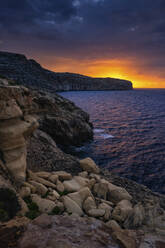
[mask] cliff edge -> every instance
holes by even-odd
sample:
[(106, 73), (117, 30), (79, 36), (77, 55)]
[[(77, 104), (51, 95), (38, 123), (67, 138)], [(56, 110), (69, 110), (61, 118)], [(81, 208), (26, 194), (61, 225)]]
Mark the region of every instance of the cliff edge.
[(59, 91), (93, 90), (129, 90), (133, 89), (132, 83), (129, 81), (120, 79), (108, 78), (96, 78), (88, 77), (83, 75), (71, 73), (58, 73), (50, 71), (44, 68), (38, 63), (32, 59), (27, 59), (24, 55), (6, 52), (0, 52), (0, 75), (8, 78), (14, 80), (18, 84), (22, 84), (28, 87), (32, 87), (36, 89), (45, 90), (50, 92)]

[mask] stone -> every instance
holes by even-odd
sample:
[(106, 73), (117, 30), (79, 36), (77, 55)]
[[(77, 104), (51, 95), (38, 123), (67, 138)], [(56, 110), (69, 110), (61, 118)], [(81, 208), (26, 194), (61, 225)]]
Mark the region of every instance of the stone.
[(97, 174), (91, 173), (90, 173), (89, 177), (92, 178), (93, 178), (97, 181), (95, 182), (100, 182), (101, 178), (101, 176)]
[(31, 193), (35, 194), (34, 193), (36, 192), (36, 188), (34, 186), (27, 182), (23, 182), (25, 183), (23, 184), (25, 187), (29, 187), (31, 189)]
[(79, 214), (77, 215), (81, 216), (83, 215), (83, 211), (82, 210), (76, 202), (71, 199), (71, 198), (67, 196), (63, 196), (62, 199), (64, 205), (66, 209), (66, 210), (69, 214), (74, 213)]
[(83, 187), (80, 191), (68, 194), (67, 196), (69, 197), (78, 204), (81, 209), (83, 204), (83, 203), (89, 196), (93, 198), (92, 194), (88, 188), (86, 186), (84, 189)]
[(121, 230), (121, 228), (119, 224), (114, 220), (108, 220), (110, 221), (106, 222), (106, 226), (112, 230), (113, 232), (116, 231)]
[(72, 179), (72, 175), (71, 174), (64, 171), (57, 171), (52, 173), (54, 174), (52, 175), (57, 175), (60, 181), (61, 180), (62, 181), (67, 180), (71, 180)]
[(103, 217), (105, 214), (105, 210), (103, 209), (97, 209), (93, 208), (95, 209), (90, 209), (88, 212), (88, 214), (89, 216), (97, 218), (98, 217)]
[(89, 173), (93, 173), (97, 174), (101, 171), (100, 170), (93, 160), (90, 158), (87, 158), (80, 160), (80, 165), (83, 170), (89, 172)]
[(64, 192), (65, 188), (64, 184), (60, 181), (58, 179), (56, 183), (56, 188), (58, 192)]
[(22, 198), (27, 197), (31, 194), (31, 188), (26, 186), (25, 186), (21, 187), (21, 188), (19, 192), (19, 193)]
[(120, 187), (117, 186), (110, 183), (107, 185), (109, 185), (108, 190), (108, 200), (109, 200), (116, 204), (122, 200), (127, 200), (131, 201), (132, 197), (124, 188)]
[(34, 174), (38, 177), (45, 178), (43, 179), (48, 179), (52, 174), (50, 172), (42, 171), (41, 172), (37, 172)]
[(112, 213), (112, 218), (117, 221), (122, 222), (124, 222), (131, 214), (132, 216), (133, 210), (132, 205), (130, 201), (126, 200), (121, 200), (123, 201), (120, 201), (114, 209)]
[(94, 193), (97, 197), (102, 198), (105, 200), (107, 199), (107, 195), (109, 187), (108, 189), (108, 183), (105, 181), (106, 182), (102, 181), (104, 182), (97, 183), (94, 185), (93, 190)]
[(78, 175), (81, 177), (86, 178), (88, 177), (88, 172), (86, 171), (82, 171), (84, 172), (80, 172)]
[(19, 216), (25, 216), (25, 215), (29, 210), (26, 203), (25, 202), (21, 197), (18, 197), (18, 201), (20, 205), (21, 209), (17, 214)]
[(39, 208), (39, 211), (42, 213), (51, 213), (54, 208), (56, 205), (53, 201), (46, 199), (42, 198), (39, 196), (35, 194), (32, 194), (31, 197), (33, 202), (35, 202)]
[(43, 196), (47, 193), (48, 189), (47, 187), (42, 184), (31, 180), (31, 181), (28, 182), (35, 187), (35, 192), (42, 196)]
[(46, 214), (41, 214), (39, 217), (35, 218), (32, 222), (33, 225), (36, 225), (44, 229), (51, 228), (52, 224), (52, 219), (50, 215)]
[(105, 221), (108, 221), (110, 219), (112, 210), (112, 207), (105, 203), (101, 203), (98, 207), (100, 209), (104, 209), (105, 210), (105, 214), (103, 218), (104, 218)]
[(49, 187), (55, 189), (56, 189), (56, 185), (49, 181), (43, 178), (37, 177), (33, 179), (35, 180), (33, 181), (35, 181), (42, 184), (47, 187)]
[(112, 237), (117, 241), (118, 241), (121, 246), (121, 247), (126, 248), (137, 248), (137, 246), (135, 238), (129, 235), (129, 232), (126, 230), (116, 230), (112, 233)]
[(59, 175), (51, 175), (49, 178), (49, 179), (52, 183), (56, 184), (57, 181), (59, 177), (57, 176)]
[(145, 216), (145, 212), (144, 208), (141, 203), (139, 203), (135, 205), (133, 209), (132, 215), (129, 216), (124, 223), (124, 227), (128, 229), (128, 228), (130, 229), (131, 227), (131, 229), (135, 228), (134, 229), (142, 226), (144, 221)]
[(54, 201), (58, 200), (60, 197), (60, 196), (56, 190), (51, 190), (48, 195), (47, 198), (48, 199)]
[(97, 181), (93, 178), (89, 180), (88, 186), (90, 190), (92, 190), (96, 182)]
[(84, 202), (83, 204), (83, 208), (88, 215), (89, 210), (94, 209), (98, 208), (97, 207), (95, 201), (93, 197), (89, 196)]
[(68, 180), (63, 182), (64, 187), (67, 192), (75, 192), (80, 190), (81, 189), (81, 185), (74, 179), (70, 180)]
[(89, 183), (89, 179), (78, 176), (74, 176), (73, 179), (77, 181), (80, 186), (84, 187), (88, 186)]

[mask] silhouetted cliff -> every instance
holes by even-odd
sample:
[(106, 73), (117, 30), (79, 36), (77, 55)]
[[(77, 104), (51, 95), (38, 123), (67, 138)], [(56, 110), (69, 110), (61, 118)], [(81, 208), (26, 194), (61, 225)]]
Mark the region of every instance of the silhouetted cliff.
[(43, 68), (41, 65), (34, 60), (30, 59), (27, 59), (24, 55), (12, 53), (4, 52), (0, 52), (0, 75), (7, 77), (7, 78), (15, 80), (15, 82), (38, 89), (44, 89), (51, 92), (56, 91), (60, 91), (83, 90), (128, 90), (132, 89), (132, 83), (129, 81), (120, 79), (108, 78), (93, 78), (77, 74), (69, 73), (56, 73)]

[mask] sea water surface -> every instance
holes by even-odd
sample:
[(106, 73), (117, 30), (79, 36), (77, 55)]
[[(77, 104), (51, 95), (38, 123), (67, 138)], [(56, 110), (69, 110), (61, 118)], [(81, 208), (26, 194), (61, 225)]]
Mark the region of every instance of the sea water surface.
[(112, 172), (122, 176), (136, 181), (147, 186), (154, 191), (162, 193), (165, 193), (165, 90), (159, 89), (137, 89), (139, 90), (127, 91), (92, 91), (64, 92), (59, 94), (69, 99), (84, 110), (90, 114), (90, 119), (94, 126), (94, 140), (82, 147), (73, 149), (71, 152), (81, 158), (87, 157), (88, 156), (94, 159), (99, 166), (106, 168)]

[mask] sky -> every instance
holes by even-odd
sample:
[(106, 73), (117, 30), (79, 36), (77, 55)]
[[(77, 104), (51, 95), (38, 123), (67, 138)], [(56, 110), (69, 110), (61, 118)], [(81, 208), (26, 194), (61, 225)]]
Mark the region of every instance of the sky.
[(28, 58), (32, 58), (36, 60), (43, 66), (57, 72), (73, 72), (87, 75), (95, 77), (111, 77), (127, 79), (133, 82), (134, 87), (155, 88), (165, 88), (165, 0), (6, 0), (0, 2), (0, 50), (25, 54)]

